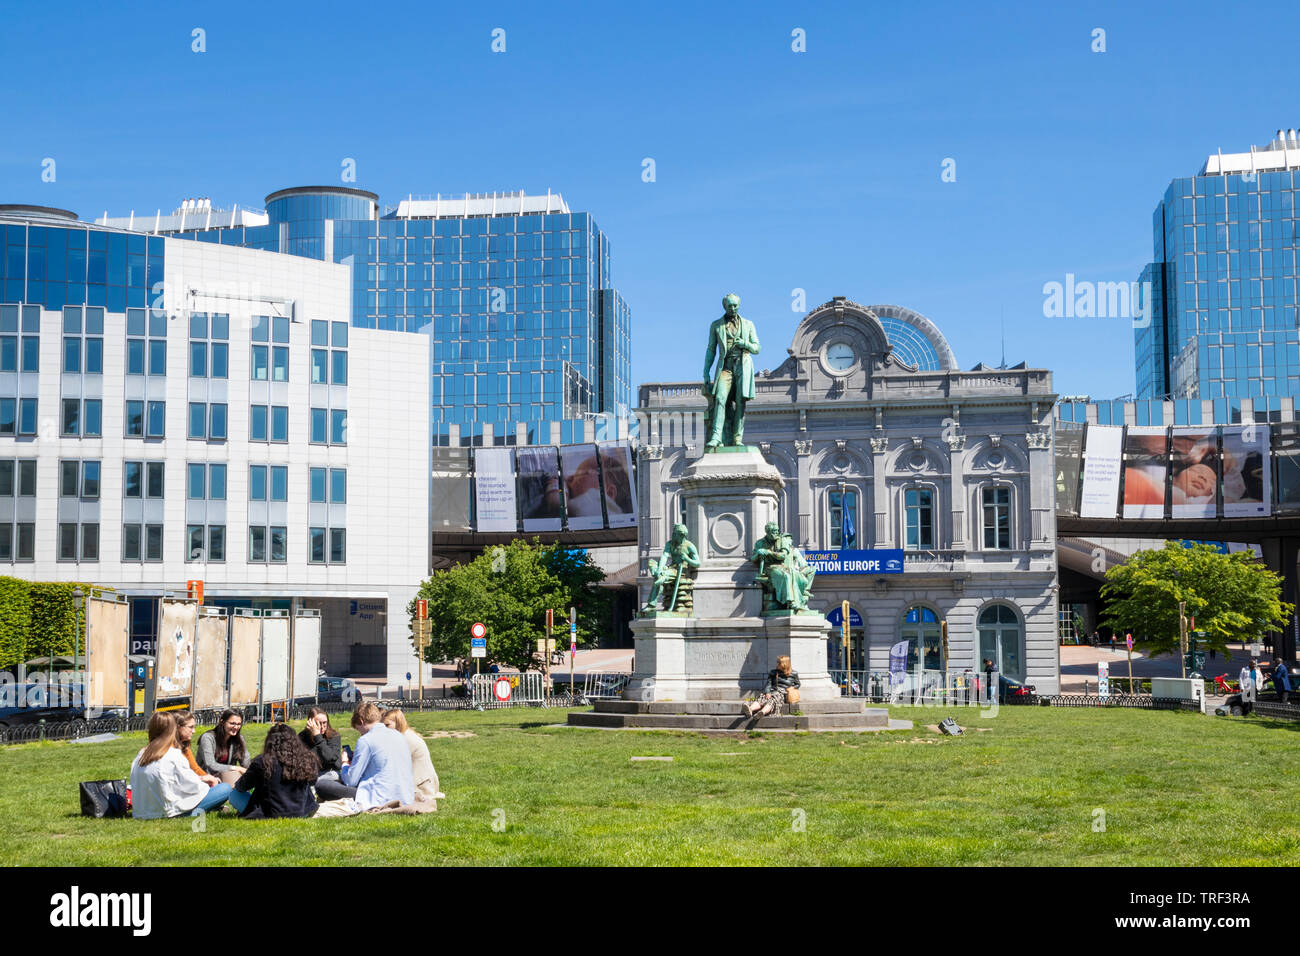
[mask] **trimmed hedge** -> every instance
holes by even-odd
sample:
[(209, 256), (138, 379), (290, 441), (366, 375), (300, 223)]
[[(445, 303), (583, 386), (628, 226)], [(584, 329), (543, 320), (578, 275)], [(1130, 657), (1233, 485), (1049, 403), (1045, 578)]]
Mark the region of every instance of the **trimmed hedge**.
[(73, 591), (79, 587), (88, 595), (93, 585), (75, 582), (32, 582), (12, 577), (0, 577), (0, 668), (13, 671), (23, 661), (46, 655), (70, 655), (74, 652), (78, 625), (84, 638), (84, 608), (79, 615), (74, 606)]
[(8, 576), (0, 578), (0, 669), (15, 670), (24, 657), (27, 635), (30, 625), (30, 582)]

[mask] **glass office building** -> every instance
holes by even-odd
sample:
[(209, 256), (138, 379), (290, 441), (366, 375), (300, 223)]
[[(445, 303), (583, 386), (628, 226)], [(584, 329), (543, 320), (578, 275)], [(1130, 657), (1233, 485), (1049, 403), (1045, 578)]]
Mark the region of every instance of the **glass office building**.
[(1211, 155), (1199, 175), (1172, 180), (1153, 216), (1154, 258), (1139, 278), (1149, 285), (1153, 307), (1150, 324), (1135, 330), (1135, 358), (1138, 399), (1213, 400), (1216, 420), (1239, 421), (1242, 400), (1250, 399), (1256, 418), (1277, 417), (1283, 398), (1300, 394), (1300, 336), (1297, 309), (1297, 192), (1300, 188), (1300, 151), (1294, 130), (1280, 131), (1269, 145), (1244, 153)]
[(588, 213), (572, 212), (559, 194), (487, 193), (448, 199), (408, 199), (382, 210), (377, 194), (346, 187), (297, 187), (268, 195), (264, 213), (215, 210), (201, 201), (156, 218), (106, 219), (105, 224), (197, 240), (280, 252), (349, 265), (352, 270), (352, 321), (354, 326), (424, 333), (431, 336), (432, 438), (435, 445), (497, 445), (566, 443), (619, 438), (627, 432), (630, 402), (630, 310), (612, 284), (610, 242)]

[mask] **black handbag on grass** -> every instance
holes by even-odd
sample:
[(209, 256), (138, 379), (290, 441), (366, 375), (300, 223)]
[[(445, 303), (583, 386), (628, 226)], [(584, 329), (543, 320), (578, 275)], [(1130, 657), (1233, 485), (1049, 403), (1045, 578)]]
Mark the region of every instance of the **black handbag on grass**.
[(127, 780), (122, 779), (79, 783), (81, 811), (84, 816), (97, 818), (126, 816), (127, 812)]

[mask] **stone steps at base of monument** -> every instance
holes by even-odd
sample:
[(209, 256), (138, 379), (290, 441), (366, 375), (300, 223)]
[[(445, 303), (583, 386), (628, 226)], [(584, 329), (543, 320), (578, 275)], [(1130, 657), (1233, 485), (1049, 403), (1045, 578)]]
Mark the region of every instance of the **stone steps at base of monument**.
[[(744, 703), (739, 700), (694, 701), (657, 701), (647, 702), (631, 700), (598, 699), (592, 702), (596, 713), (615, 714), (638, 714), (742, 716)], [(804, 715), (823, 715), (838, 714), (861, 715), (866, 711), (866, 701), (848, 697), (827, 700), (803, 701), (797, 706)]]
[(739, 714), (687, 714), (584, 712), (568, 714), (568, 725), (581, 727), (710, 731), (836, 731), (880, 730), (889, 728), (888, 711), (881, 709), (872, 709), (859, 713), (782, 715), (763, 718), (748, 718)]

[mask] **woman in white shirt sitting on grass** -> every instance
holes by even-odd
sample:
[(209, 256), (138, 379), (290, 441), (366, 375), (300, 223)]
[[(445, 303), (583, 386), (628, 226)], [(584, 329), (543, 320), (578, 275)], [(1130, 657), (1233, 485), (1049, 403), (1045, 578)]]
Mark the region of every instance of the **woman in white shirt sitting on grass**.
[(432, 762), (428, 746), (420, 734), (411, 729), (401, 709), (390, 709), (383, 713), (383, 723), (388, 727), (402, 734), (410, 750), (416, 801), (436, 803), (437, 798), (446, 796), (439, 789), (439, 779)]
[[(135, 819), (155, 819), (188, 814), (192, 816), (218, 808), (232, 797), (233, 788), (225, 783), (210, 785), (195, 774), (179, 748), (176, 721), (170, 713), (158, 712), (151, 717), (148, 726), (149, 741), (132, 762), (129, 779), (133, 806), (132, 814)], [(235, 794), (243, 803), (248, 795)]]

